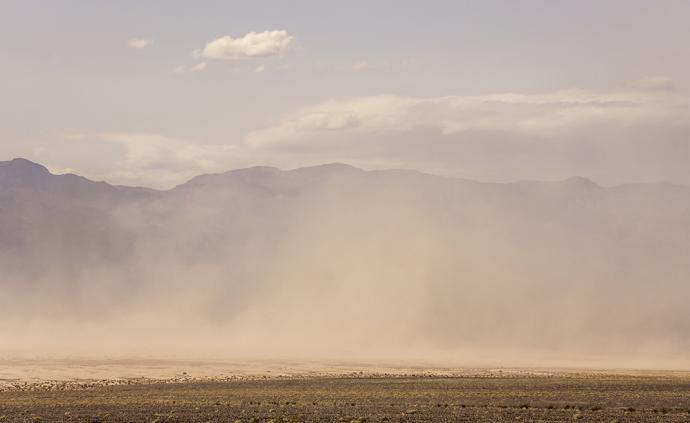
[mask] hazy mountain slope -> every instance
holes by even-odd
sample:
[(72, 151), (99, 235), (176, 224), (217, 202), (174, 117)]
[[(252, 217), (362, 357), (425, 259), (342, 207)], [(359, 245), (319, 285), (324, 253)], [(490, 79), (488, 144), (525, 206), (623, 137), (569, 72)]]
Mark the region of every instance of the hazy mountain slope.
[[(0, 326), (0, 332), (15, 345), (65, 346), (61, 335), (76, 322), (88, 322), (89, 332), (77, 335), (123, 348), (166, 348), (177, 343), (218, 348), (223, 351), (336, 355), (357, 352), (407, 354), (418, 349), (516, 354), (529, 350), (573, 354), (654, 357), (661, 352), (680, 355), (689, 346), (690, 317), (684, 300), (690, 292), (690, 189), (666, 184), (602, 187), (580, 177), (563, 181), (493, 184), (437, 177), (410, 171), (365, 171), (338, 164), (284, 171), (264, 166), (198, 177), (169, 191), (116, 187), (74, 176), (57, 176), (28, 161), (0, 162), (0, 250), (3, 294), (0, 303), (8, 316)], [(52, 323), (52, 334), (16, 330), (15, 324), (26, 319)]]
[(112, 211), (127, 204), (155, 196), (155, 191), (142, 188), (117, 187), (101, 182), (94, 182), (77, 175), (52, 175), (45, 167), (23, 159), (0, 162), (0, 251), (6, 250), (4, 266), (6, 283), (11, 283), (13, 279), (6, 275), (13, 269), (12, 276), (20, 278), (27, 275), (29, 279), (58, 276), (59, 281), (63, 275), (62, 271), (77, 273), (89, 265), (112, 263), (116, 264), (127, 247), (128, 241), (119, 228), (119, 223), (112, 217)]

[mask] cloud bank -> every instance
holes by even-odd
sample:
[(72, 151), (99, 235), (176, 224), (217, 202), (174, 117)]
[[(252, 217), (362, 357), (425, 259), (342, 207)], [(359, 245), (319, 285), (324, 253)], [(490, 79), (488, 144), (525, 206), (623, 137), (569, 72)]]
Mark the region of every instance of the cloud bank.
[(690, 99), (664, 88), (668, 85), (657, 84), (657, 89), (650, 89), (648, 81), (643, 88), (609, 93), (599, 93), (573, 89), (541, 94), (524, 94), (508, 93), (478, 96), (452, 96), (432, 98), (415, 98), (395, 96), (373, 96), (322, 102), (286, 117), (274, 125), (248, 134), (246, 144), (253, 149), (290, 153), (325, 160), (339, 159), (363, 165), (402, 166), (485, 180), (550, 179), (582, 175), (607, 183), (666, 180), (690, 184), (690, 175), (684, 166), (690, 156), (690, 143), (686, 140), (690, 129)]
[[(324, 101), (275, 120), (273, 125), (251, 131), (240, 140), (193, 140), (155, 132), (144, 133), (120, 131), (83, 135), (79, 140), (68, 137), (60, 141), (25, 143), (26, 150), (11, 153), (32, 158), (56, 168), (71, 167), (88, 176), (113, 182), (166, 188), (185, 181), (191, 175), (262, 164), (288, 168), (332, 162), (343, 162), (368, 169), (391, 168), (411, 168), (431, 173), (486, 181), (559, 180), (574, 176), (584, 176), (606, 185), (634, 182), (666, 181), (690, 185), (690, 140), (690, 98), (657, 83), (654, 89), (647, 83), (640, 87), (605, 93), (574, 89), (538, 94), (503, 93), (475, 96), (452, 96), (424, 98), (381, 95)], [(70, 151), (80, 151), (82, 161), (75, 160)], [(111, 152), (104, 156), (104, 148)]]

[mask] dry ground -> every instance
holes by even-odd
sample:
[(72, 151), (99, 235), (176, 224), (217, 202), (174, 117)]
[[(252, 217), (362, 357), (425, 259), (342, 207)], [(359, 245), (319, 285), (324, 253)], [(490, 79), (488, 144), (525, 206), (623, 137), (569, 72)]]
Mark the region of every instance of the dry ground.
[(7, 422), (259, 422), (362, 422), (366, 422), (549, 421), (567, 421), (636, 422), (647, 421), (690, 422), (690, 377), (583, 374), (550, 375), (508, 374), (483, 376), (443, 377), (436, 376), (346, 377), (268, 378), (221, 381), (194, 381), (170, 383), (135, 383), (109, 386), (104, 384), (21, 386), (0, 393), (0, 421)]

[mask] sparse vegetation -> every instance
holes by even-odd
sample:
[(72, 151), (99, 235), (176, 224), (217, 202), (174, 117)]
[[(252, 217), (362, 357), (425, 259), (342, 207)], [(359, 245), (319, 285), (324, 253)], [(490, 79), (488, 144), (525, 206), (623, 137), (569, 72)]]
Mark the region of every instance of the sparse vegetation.
[[(173, 422), (189, 421), (196, 422), (273, 423), (335, 421), (346, 423), (382, 422), (479, 421), (603, 421), (611, 423), (648, 421), (652, 418), (672, 422), (686, 422), (688, 416), (686, 388), (689, 381), (682, 378), (608, 378), (565, 376), (548, 378), (528, 377), (465, 378), (405, 377), (365, 379), (361, 377), (332, 379), (326, 378), (273, 380), (269, 379), (216, 382), (185, 381), (169, 384), (109, 385), (53, 390), (46, 383), (40, 388), (0, 392), (0, 422), (77, 422), (92, 421)], [(584, 405), (597, 395), (598, 405)]]

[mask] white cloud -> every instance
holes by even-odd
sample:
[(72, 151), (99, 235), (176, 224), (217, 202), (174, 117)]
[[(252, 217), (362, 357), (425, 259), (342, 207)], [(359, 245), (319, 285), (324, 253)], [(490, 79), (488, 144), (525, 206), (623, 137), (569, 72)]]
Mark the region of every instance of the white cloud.
[(174, 73), (181, 75), (190, 72), (199, 72), (205, 70), (207, 67), (207, 62), (201, 62), (191, 66), (182, 65), (178, 66), (174, 69)]
[(682, 121), (688, 118), (688, 99), (668, 94), (623, 93), (597, 94), (579, 90), (566, 90), (543, 95), (500, 94), (481, 96), (453, 96), (434, 98), (407, 98), (395, 96), (362, 97), (343, 101), (329, 101), (307, 108), (272, 127), (252, 132), (248, 138), (249, 144), (266, 146), (295, 143), (312, 144), (311, 137), (336, 129), (364, 133), (400, 132), (423, 128), (436, 130), (440, 135), (448, 135), (483, 131), (511, 133), (517, 135), (527, 135), (545, 139), (558, 136), (587, 125), (603, 124), (615, 128), (624, 128), (642, 124)]
[(281, 55), (295, 39), (283, 30), (274, 30), (276, 31), (251, 32), (240, 38), (233, 38), (229, 36), (222, 37), (207, 43), (203, 49), (197, 52), (199, 56), (209, 59), (232, 59), (256, 57), (264, 57)]
[(143, 49), (149, 46), (153, 43), (153, 39), (139, 38), (133, 38), (128, 41), (128, 45), (130, 48), (137, 49)]

